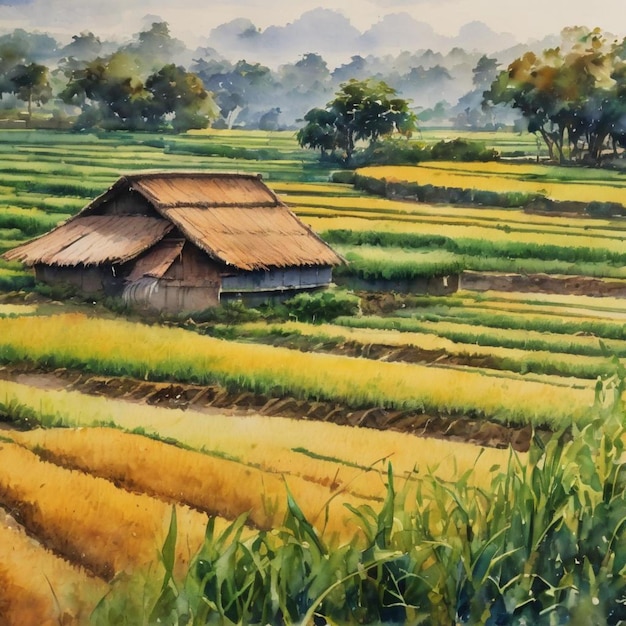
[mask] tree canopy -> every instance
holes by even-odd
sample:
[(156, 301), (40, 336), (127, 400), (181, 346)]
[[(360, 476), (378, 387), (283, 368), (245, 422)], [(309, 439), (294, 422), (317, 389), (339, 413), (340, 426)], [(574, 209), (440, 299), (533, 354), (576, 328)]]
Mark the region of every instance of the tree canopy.
[(539, 135), (546, 144), (551, 159), (559, 161), (580, 160), (599, 163), (605, 150), (622, 144), (626, 135), (626, 42), (613, 41), (600, 31), (578, 28), (565, 30), (562, 35), (563, 41), (560, 47), (549, 49), (539, 55), (529, 52), (512, 62), (507, 69), (499, 74), (484, 95), (486, 104), (506, 104), (520, 111), (527, 122), (529, 131)]
[(323, 109), (312, 109), (305, 116), (306, 125), (299, 131), (297, 137), (301, 146), (321, 150), (322, 154), (338, 150), (342, 151), (345, 162), (350, 162), (358, 141), (374, 142), (385, 136), (391, 136), (395, 131), (409, 137), (417, 127), (415, 114), (410, 111), (408, 101), (399, 97), (396, 90), (382, 81), (373, 79), (359, 80), (353, 79), (341, 85), (333, 100)]

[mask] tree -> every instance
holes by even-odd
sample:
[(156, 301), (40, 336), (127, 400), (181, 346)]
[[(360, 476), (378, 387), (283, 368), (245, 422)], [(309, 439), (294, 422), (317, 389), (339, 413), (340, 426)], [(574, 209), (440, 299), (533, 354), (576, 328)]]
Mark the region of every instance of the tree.
[(183, 67), (169, 64), (146, 79), (145, 88), (150, 97), (146, 109), (146, 115), (149, 124), (155, 127), (162, 125), (165, 119), (169, 118), (173, 129), (177, 131), (184, 131), (194, 128), (206, 128), (211, 118), (215, 116), (215, 104), (198, 76), (186, 71)]
[[(344, 161), (350, 163), (357, 141), (376, 142), (382, 137), (398, 132), (408, 137), (417, 128), (415, 114), (410, 111), (407, 100), (397, 97), (397, 91), (382, 81), (370, 79), (360, 81), (353, 79), (341, 85), (334, 99), (322, 110), (310, 110), (304, 120), (308, 122), (298, 135), (301, 146), (323, 150), (340, 149), (344, 152)], [(332, 148), (324, 147), (330, 144), (330, 130), (331, 126), (333, 130), (332, 137)], [(322, 111), (327, 112), (327, 116), (322, 115)]]
[(248, 111), (251, 105), (267, 110), (267, 105), (275, 107), (275, 86), (270, 68), (258, 63), (250, 63), (244, 60), (239, 60), (234, 66), (224, 61), (196, 61), (194, 68), (208, 90), (213, 93), (224, 125), (228, 128), (232, 128), (244, 111)]
[(42, 104), (46, 103), (52, 96), (52, 92), (49, 80), (49, 71), (46, 66), (35, 63), (31, 63), (28, 65), (17, 65), (11, 73), (10, 79), (13, 86), (13, 91), (20, 100), (27, 102), (28, 110), (27, 126), (30, 126), (32, 119), (32, 107), (33, 103)]
[(57, 42), (48, 35), (29, 33), (21, 29), (17, 29), (10, 33), (0, 36), (0, 99), (4, 93), (15, 93), (15, 85), (12, 81), (12, 77), (18, 66), (27, 66), (32, 63), (41, 63), (48, 62), (54, 57), (58, 47)]
[(108, 129), (119, 129), (134, 130), (141, 129), (144, 124), (143, 113), (148, 97), (136, 65), (132, 57), (122, 52), (118, 52), (107, 58), (98, 58), (70, 71), (67, 85), (59, 96), (64, 103), (79, 106), (83, 111), (77, 122), (78, 128), (100, 127)]
[(580, 158), (599, 162), (607, 141), (620, 118), (620, 111), (615, 106), (618, 93), (619, 73), (616, 69), (620, 62), (616, 46), (598, 30), (566, 29), (563, 34), (563, 47), (545, 50), (540, 56), (529, 52), (514, 61), (507, 69), (498, 75), (485, 95), (485, 104), (506, 104), (520, 111), (528, 123), (528, 130), (539, 135), (546, 144), (551, 160), (563, 161)]

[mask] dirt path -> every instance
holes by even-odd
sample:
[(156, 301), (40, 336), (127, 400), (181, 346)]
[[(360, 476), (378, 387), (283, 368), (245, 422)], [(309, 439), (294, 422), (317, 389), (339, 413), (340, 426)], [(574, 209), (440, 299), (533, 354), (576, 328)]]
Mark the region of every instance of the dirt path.
[(441, 416), (406, 410), (394, 410), (377, 407), (355, 409), (339, 403), (302, 400), (292, 397), (272, 397), (245, 391), (234, 392), (217, 385), (204, 386), (166, 382), (161, 383), (127, 378), (95, 376), (75, 370), (60, 369), (52, 371), (22, 365), (0, 367), (0, 378), (17, 382), (42, 389), (65, 389), (132, 402), (153, 405), (165, 408), (192, 409), (199, 412), (245, 415), (251, 413), (287, 418), (325, 421), (345, 425), (383, 430), (388, 429), (420, 436), (426, 436), (473, 443), (491, 447), (511, 447), (520, 451), (527, 451), (532, 434), (530, 427), (512, 428), (480, 418), (473, 419), (469, 416)]

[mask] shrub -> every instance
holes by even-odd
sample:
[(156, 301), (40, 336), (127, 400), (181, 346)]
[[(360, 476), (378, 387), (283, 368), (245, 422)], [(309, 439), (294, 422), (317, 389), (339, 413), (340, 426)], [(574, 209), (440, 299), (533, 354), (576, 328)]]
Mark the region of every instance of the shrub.
[(339, 170), (341, 171), (336, 171), (331, 174), (331, 182), (335, 183), (344, 184), (354, 184), (355, 180), (355, 173), (351, 170)]
[(285, 305), (290, 315), (297, 318), (298, 321), (308, 321), (320, 323), (332, 320), (340, 316), (348, 316), (356, 314), (359, 310), (360, 302), (359, 297), (343, 291), (324, 291), (312, 294), (302, 293), (287, 301)]
[(433, 160), (452, 161), (466, 161), (468, 162), (479, 161), (483, 162), (496, 160), (500, 157), (498, 153), (494, 148), (487, 149), (484, 144), (459, 138), (449, 141), (443, 140), (434, 145), (431, 150), (431, 157)]
[(353, 165), (356, 167), (367, 165), (413, 165), (431, 158), (430, 149), (424, 145), (401, 138), (391, 138), (373, 143), (365, 149), (357, 151), (353, 157)]

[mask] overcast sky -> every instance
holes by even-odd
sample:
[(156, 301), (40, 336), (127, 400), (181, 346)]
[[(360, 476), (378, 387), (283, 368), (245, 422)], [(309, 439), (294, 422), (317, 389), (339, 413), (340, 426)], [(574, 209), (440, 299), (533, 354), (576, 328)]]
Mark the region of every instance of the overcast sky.
[(239, 17), (248, 17), (261, 29), (273, 24), (282, 25), (295, 20), (304, 12), (319, 7), (337, 10), (350, 19), (354, 26), (363, 31), (390, 13), (407, 12), (417, 19), (431, 24), (439, 34), (456, 35), (461, 25), (479, 19), (498, 32), (511, 32), (522, 41), (558, 33), (563, 27), (577, 25), (598, 26), (619, 36), (626, 35), (626, 0), (299, 0), (158, 0), (0, 0), (0, 28), (5, 31), (18, 27), (33, 30), (45, 30), (66, 38), (81, 31), (90, 30), (99, 36), (127, 40), (146, 25), (145, 16), (163, 19), (169, 23), (173, 35), (193, 43), (194, 39), (208, 35), (213, 27)]

